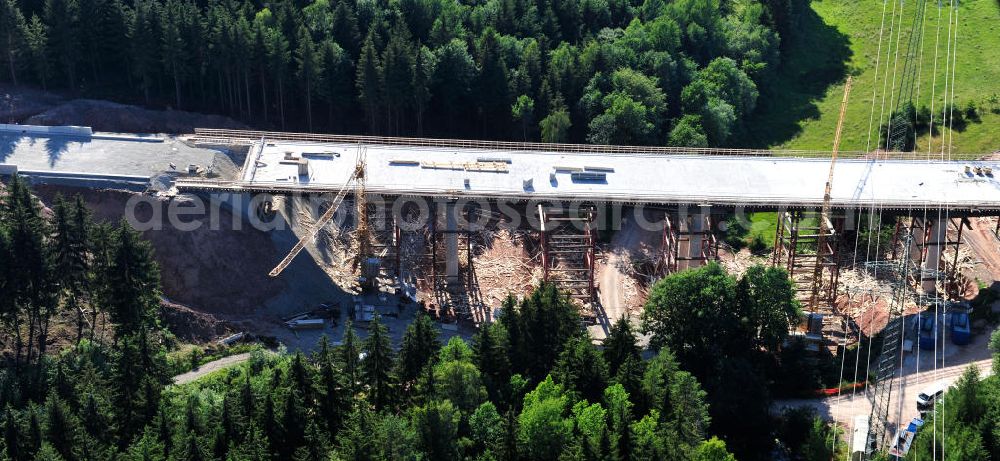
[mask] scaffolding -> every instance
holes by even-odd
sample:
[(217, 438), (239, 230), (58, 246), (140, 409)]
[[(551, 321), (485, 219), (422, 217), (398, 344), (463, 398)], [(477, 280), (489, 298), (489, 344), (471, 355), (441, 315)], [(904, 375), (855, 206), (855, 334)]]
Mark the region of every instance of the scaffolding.
[(679, 216), (673, 219), (668, 212), (664, 218), (662, 242), (662, 259), (665, 273), (671, 273), (689, 268), (700, 267), (710, 261), (718, 260), (719, 242), (714, 232), (715, 224), (711, 216), (706, 214), (695, 216)]
[[(432, 289), (436, 303), (444, 312), (451, 311), (456, 315), (465, 318), (471, 318), (473, 308), (481, 305), (473, 264), (474, 257), (473, 248), (473, 232), (467, 224), (472, 222), (471, 218), (473, 211), (468, 204), (460, 210), (455, 202), (447, 203), (437, 203), (432, 206), (433, 217), (428, 230), (429, 252), (426, 256), (430, 269), (430, 278), (427, 282)], [(467, 220), (465, 226), (459, 226), (456, 219), (460, 214), (464, 214)]]
[(543, 273), (543, 278), (547, 281), (555, 283), (573, 299), (588, 305), (594, 298), (595, 234), (594, 221), (597, 210), (587, 207), (571, 210), (559, 207), (552, 207), (539, 204), (538, 211), (541, 227), (539, 235)]
[[(836, 299), (839, 282), (838, 242), (837, 238), (842, 230), (842, 220), (824, 218), (821, 213), (812, 211), (787, 211), (779, 214), (772, 258), (772, 265), (776, 267), (784, 267), (795, 284), (797, 298), (802, 304), (805, 311), (813, 313), (832, 313), (832, 307)], [(820, 219), (828, 219), (824, 226), (820, 225)]]
[[(908, 245), (913, 246), (908, 253), (909, 257), (917, 267), (926, 267), (942, 273), (947, 286), (954, 286), (957, 281), (959, 252), (962, 243), (963, 228), (972, 229), (971, 223), (967, 217), (951, 217), (943, 218), (911, 217), (908, 222), (902, 219), (897, 219), (893, 237), (892, 259), (896, 260), (902, 245), (901, 236), (908, 235), (912, 236)], [(933, 286), (940, 277), (927, 275), (924, 272), (914, 272), (909, 281), (917, 288), (922, 288), (926, 291), (934, 292)], [(944, 222), (947, 227), (943, 232), (934, 228), (936, 222)], [(936, 255), (940, 259), (934, 263), (928, 260)], [(946, 256), (950, 249), (951, 262)]]

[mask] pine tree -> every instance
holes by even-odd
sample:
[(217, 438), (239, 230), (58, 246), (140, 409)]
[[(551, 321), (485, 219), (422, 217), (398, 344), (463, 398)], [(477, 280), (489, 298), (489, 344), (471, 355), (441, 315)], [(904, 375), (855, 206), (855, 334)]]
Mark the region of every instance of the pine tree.
[(321, 95), (328, 105), (328, 117), (330, 126), (337, 130), (343, 130), (346, 116), (353, 108), (354, 81), (355, 75), (352, 62), (348, 53), (337, 43), (330, 39), (326, 39), (319, 45), (323, 55), (324, 71), (322, 79), (324, 84), (320, 92)]
[(264, 429), (267, 441), (268, 451), (272, 453), (276, 452), (281, 443), (281, 431), (275, 413), (274, 402), (272, 393), (268, 392), (265, 397), (264, 408), (261, 417), (261, 425)]
[(299, 350), (293, 357), (288, 376), (292, 390), (297, 391), (306, 404), (311, 403), (313, 398), (312, 379), (313, 369)]
[(189, 430), (184, 438), (183, 452), (179, 456), (186, 461), (205, 461), (210, 459), (205, 452), (196, 433)]
[(251, 384), (249, 371), (244, 374), (245, 378), (240, 391), (240, 408), (245, 419), (245, 424), (250, 424), (254, 419), (256, 411), (254, 394)]
[(305, 441), (305, 433), (307, 421), (302, 397), (297, 391), (293, 390), (286, 396), (282, 414), (281, 426), (281, 443), (279, 444), (278, 451), (281, 459), (290, 459), (297, 448), (303, 445)]
[(167, 408), (165, 404), (161, 404), (156, 421), (156, 432), (157, 441), (162, 445), (164, 458), (169, 458), (171, 453), (171, 447), (173, 443), (173, 429), (167, 413)]
[[(482, 119), (484, 136), (489, 137), (497, 131), (504, 132), (506, 130), (495, 130), (508, 125), (507, 120), (508, 108), (510, 107), (507, 68), (500, 51), (497, 34), (491, 28), (483, 33), (479, 43), (479, 62), (480, 70), (477, 82), (478, 99)], [(495, 131), (489, 128), (493, 127)]]
[(9, 245), (11, 257), (8, 267), (8, 283), (9, 309), (5, 314), (5, 321), (15, 332), (15, 361), (20, 361), (23, 344), (20, 328), (25, 323), (21, 313), (28, 318), (27, 361), (32, 362), (36, 337), (44, 346), (48, 325), (48, 319), (54, 311), (55, 302), (51, 261), (45, 239), (48, 234), (47, 223), (42, 219), (37, 201), (24, 183), (15, 176), (10, 183), (6, 207), (9, 220)]
[(15, 418), (14, 413), (11, 407), (7, 406), (5, 409), (2, 423), (3, 427), (3, 439), (6, 452), (10, 459), (17, 460), (22, 458), (21, 453), (21, 442), (20, 429), (18, 423)]
[(353, 56), (358, 56), (361, 44), (357, 18), (350, 2), (343, 1), (339, 1), (333, 12), (332, 24), (329, 26), (333, 34), (333, 38), (339, 45), (343, 47)]
[(631, 460), (632, 446), (631, 426), (633, 421), (632, 404), (629, 400), (629, 395), (620, 384), (616, 384), (604, 390), (604, 399), (608, 412), (609, 431), (613, 460)]
[(284, 94), (284, 82), (286, 79), (288, 65), (291, 59), (288, 41), (279, 28), (268, 28), (266, 33), (267, 55), (268, 55), (269, 67), (276, 89), (281, 127), (285, 129)]
[(365, 357), (361, 364), (365, 383), (367, 384), (371, 402), (377, 411), (387, 408), (392, 399), (392, 391), (391, 372), (394, 360), (391, 344), (387, 329), (377, 315), (369, 325), (369, 335), (364, 342)]
[(82, 339), (84, 319), (83, 314), (83, 307), (80, 302), (85, 292), (89, 272), (88, 253), (88, 245), (89, 215), (80, 198), (72, 205), (65, 201), (61, 196), (57, 196), (53, 209), (53, 223), (52, 247), (56, 270), (59, 275), (60, 283), (61, 300), (66, 309), (77, 317), (77, 343)]
[(138, 85), (146, 102), (149, 103), (159, 65), (159, 51), (161, 47), (158, 34), (159, 30), (158, 18), (161, 13), (159, 3), (153, 0), (136, 0), (128, 24), (129, 61), (132, 73), (138, 80)]
[(589, 335), (576, 335), (567, 342), (553, 370), (553, 378), (565, 386), (567, 390), (574, 391), (583, 399), (593, 403), (599, 401), (608, 383), (608, 374), (607, 367), (602, 356), (591, 343)]
[(183, 27), (185, 9), (179, 0), (167, 0), (161, 10), (160, 23), (162, 47), (161, 56), (163, 65), (167, 72), (171, 75), (174, 85), (176, 109), (182, 109), (181, 88), (182, 79), (186, 77), (188, 70), (187, 58), (188, 54), (186, 39)]
[(326, 336), (322, 336), (320, 344), (320, 350), (316, 356), (319, 363), (319, 382), (321, 389), (321, 394), (319, 398), (319, 408), (320, 414), (325, 422), (328, 433), (335, 434), (340, 428), (351, 404), (350, 397), (347, 393), (347, 387), (343, 380), (343, 374), (335, 368), (334, 355), (329, 349), (329, 345)]

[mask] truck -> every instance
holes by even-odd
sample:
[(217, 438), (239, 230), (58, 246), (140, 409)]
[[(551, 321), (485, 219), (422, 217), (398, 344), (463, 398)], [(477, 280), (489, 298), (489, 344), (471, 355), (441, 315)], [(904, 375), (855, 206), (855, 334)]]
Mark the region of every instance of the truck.
[(972, 336), (971, 331), (971, 326), (969, 313), (964, 310), (957, 310), (950, 313), (950, 326), (951, 340), (953, 344), (961, 346), (968, 345), (971, 341)]
[(915, 320), (918, 338), (918, 345), (921, 350), (933, 350), (937, 345), (937, 341), (940, 337), (939, 335), (940, 327), (938, 317), (934, 311), (929, 309), (917, 315)]
[(900, 427), (897, 431), (894, 437), (890, 441), (891, 444), (888, 451), (889, 460), (903, 460), (908, 452), (915, 438), (917, 432), (924, 422), (921, 418), (915, 418), (905, 427)]

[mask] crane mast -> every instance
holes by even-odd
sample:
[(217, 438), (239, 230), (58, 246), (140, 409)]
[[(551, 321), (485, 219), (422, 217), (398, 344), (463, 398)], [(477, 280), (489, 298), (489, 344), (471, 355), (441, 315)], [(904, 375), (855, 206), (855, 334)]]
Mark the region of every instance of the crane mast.
[(832, 231), (831, 215), (832, 211), (832, 200), (831, 193), (835, 170), (841, 139), (847, 104), (852, 86), (852, 77), (848, 76), (845, 86), (833, 143), (832, 154), (828, 178), (825, 185), (823, 201), (818, 225), (819, 229), (817, 240), (816, 256), (817, 260), (813, 276), (813, 283), (810, 300), (810, 305), (815, 307), (819, 299), (822, 286), (824, 264), (823, 259), (828, 244), (827, 237)]

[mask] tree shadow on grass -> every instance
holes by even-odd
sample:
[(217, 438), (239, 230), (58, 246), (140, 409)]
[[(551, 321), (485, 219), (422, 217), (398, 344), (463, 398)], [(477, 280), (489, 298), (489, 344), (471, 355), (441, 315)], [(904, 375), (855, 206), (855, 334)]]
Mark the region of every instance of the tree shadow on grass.
[(785, 143), (802, 132), (800, 121), (819, 118), (820, 113), (817, 103), (823, 99), (828, 88), (844, 80), (849, 72), (848, 63), (852, 55), (849, 36), (826, 23), (805, 1), (798, 5), (798, 22), (793, 26), (791, 36), (783, 36), (782, 62), (777, 71), (760, 84), (761, 95), (758, 100), (757, 109), (746, 122), (745, 133), (737, 138), (741, 147), (764, 148)]

